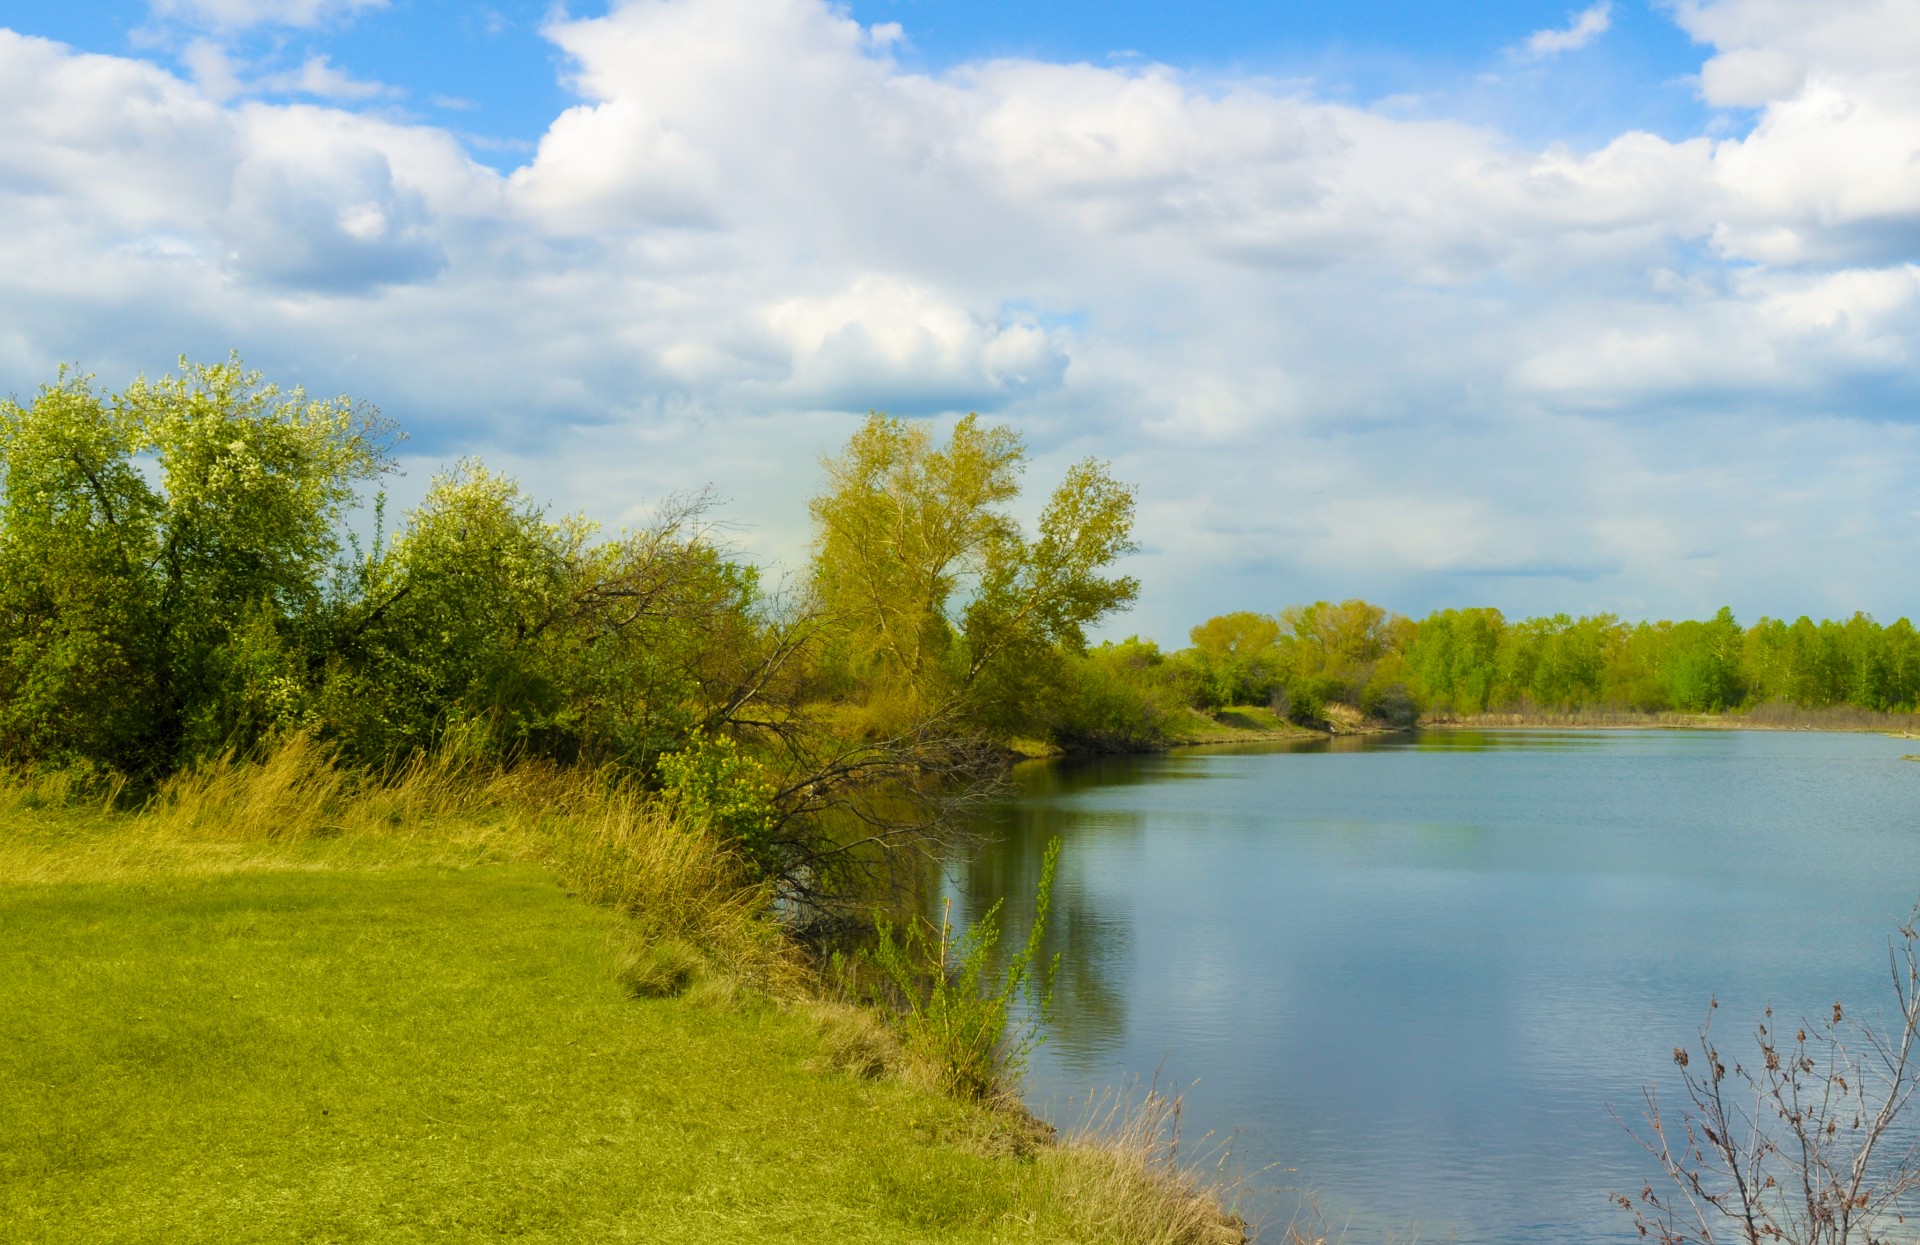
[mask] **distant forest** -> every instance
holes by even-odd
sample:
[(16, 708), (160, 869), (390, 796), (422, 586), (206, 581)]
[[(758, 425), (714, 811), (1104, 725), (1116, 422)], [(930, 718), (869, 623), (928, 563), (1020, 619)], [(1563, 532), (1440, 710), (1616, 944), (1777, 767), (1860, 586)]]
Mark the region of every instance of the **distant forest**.
[(1134, 639), (1102, 646), (1088, 655), (1120, 678), (1200, 709), (1267, 704), (1299, 722), (1319, 721), (1329, 704), (1345, 702), (1385, 721), (1504, 712), (1592, 710), (1707, 713), (1748, 710), (1767, 703), (1810, 709), (1847, 706), (1877, 712), (1912, 712), (1920, 698), (1920, 635), (1905, 617), (1886, 626), (1858, 612), (1843, 622), (1762, 618), (1744, 629), (1727, 608), (1705, 621), (1627, 622), (1609, 614), (1508, 619), (1494, 608), (1446, 609), (1415, 621), (1361, 600), (1290, 607), (1272, 615), (1241, 611), (1213, 618), (1191, 629), (1191, 647), (1164, 655), (1154, 644)]

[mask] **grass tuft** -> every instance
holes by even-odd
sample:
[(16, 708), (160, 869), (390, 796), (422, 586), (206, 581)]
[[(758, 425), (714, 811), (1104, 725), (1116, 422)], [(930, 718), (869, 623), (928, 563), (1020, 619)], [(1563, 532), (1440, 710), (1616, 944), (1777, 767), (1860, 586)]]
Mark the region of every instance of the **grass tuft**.
[(1182, 1100), (1159, 1090), (1156, 1084), (1136, 1093), (1113, 1091), (1089, 1100), (1084, 1120), (1068, 1133), (1064, 1144), (1054, 1155), (1056, 1194), (1089, 1229), (1089, 1239), (1141, 1245), (1229, 1245), (1246, 1239), (1249, 1225), (1231, 1210), (1243, 1179), (1232, 1174), (1228, 1146), (1203, 1138), (1198, 1155), (1181, 1156)]
[(704, 973), (707, 966), (703, 956), (683, 942), (673, 939), (629, 947), (622, 957), (618, 976), (630, 993), (639, 998), (672, 998), (685, 994)]

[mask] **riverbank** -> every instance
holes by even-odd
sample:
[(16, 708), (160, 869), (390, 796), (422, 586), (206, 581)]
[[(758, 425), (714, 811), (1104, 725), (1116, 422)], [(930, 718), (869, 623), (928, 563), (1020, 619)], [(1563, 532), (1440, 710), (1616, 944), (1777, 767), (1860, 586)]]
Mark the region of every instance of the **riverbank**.
[(1461, 715), (1454, 714), (1422, 715), (1420, 728), (1455, 729), (1648, 729), (1671, 730), (1767, 730), (1881, 733), (1911, 738), (1920, 737), (1920, 715), (1882, 713), (1849, 706), (1832, 706), (1813, 710), (1769, 703), (1744, 712), (1722, 713), (1637, 712), (1616, 710), (1526, 711)]
[[(1341, 737), (1397, 734), (1410, 730), (1736, 730), (1881, 733), (1903, 738), (1920, 738), (1920, 714), (1879, 713), (1848, 706), (1807, 709), (1771, 704), (1736, 713), (1643, 712), (1623, 710), (1519, 711), (1472, 714), (1424, 714), (1412, 725), (1398, 725), (1367, 716), (1357, 706), (1328, 704), (1325, 717), (1317, 726), (1300, 725), (1263, 706), (1234, 706), (1210, 712), (1186, 708), (1165, 725), (1159, 738), (1145, 737), (1130, 746), (1106, 749), (1110, 752), (1154, 753), (1189, 747), (1242, 744), (1307, 742)], [(1014, 739), (1007, 748), (1008, 762), (1042, 760), (1098, 751), (1069, 749), (1037, 739)]]
[(1166, 745), (1173, 748), (1222, 744), (1301, 741), (1326, 738), (1331, 735), (1373, 733), (1371, 726), (1356, 712), (1330, 716), (1324, 728), (1301, 726), (1264, 706), (1235, 706), (1208, 713), (1191, 709), (1170, 726)]
[[(1050, 1136), (1015, 1108), (954, 1100), (904, 1057), (878, 1015), (834, 1001), (752, 913), (714, 889), (696, 837), (609, 805), (565, 807), (566, 789), (497, 791), (454, 807), (447, 792), (300, 818), (302, 790), (248, 780), (185, 806), (123, 814), (0, 784), (0, 998), (0, 1241), (464, 1240), (506, 1234), (533, 1241), (1234, 1241), (1240, 1228), (1154, 1137)], [(561, 800), (563, 816), (527, 814), (540, 798)]]

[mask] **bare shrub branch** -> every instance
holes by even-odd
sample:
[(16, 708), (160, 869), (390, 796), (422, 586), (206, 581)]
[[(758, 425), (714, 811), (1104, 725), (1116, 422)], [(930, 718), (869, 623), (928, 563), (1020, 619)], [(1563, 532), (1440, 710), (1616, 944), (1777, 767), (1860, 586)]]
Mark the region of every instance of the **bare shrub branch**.
[(1624, 1125), (1653, 1158), (1672, 1188), (1647, 1184), (1637, 1196), (1615, 1193), (1611, 1200), (1633, 1216), (1641, 1235), (1668, 1245), (1730, 1241), (1795, 1245), (1871, 1245), (1914, 1236), (1901, 1230), (1920, 1182), (1920, 1153), (1912, 1127), (1901, 1118), (1916, 1089), (1915, 1044), (1920, 1028), (1919, 904), (1889, 942), (1889, 972), (1896, 1006), (1891, 1027), (1883, 1029), (1849, 1015), (1838, 1001), (1820, 1022), (1802, 1022), (1786, 1032), (1769, 1007), (1754, 1031), (1756, 1063), (1728, 1062), (1710, 1032), (1716, 1000), (1700, 1030), (1697, 1051), (1677, 1047), (1673, 1055), (1685, 1097), (1677, 1119), (1663, 1113), (1655, 1089), (1646, 1089), (1642, 1127)]

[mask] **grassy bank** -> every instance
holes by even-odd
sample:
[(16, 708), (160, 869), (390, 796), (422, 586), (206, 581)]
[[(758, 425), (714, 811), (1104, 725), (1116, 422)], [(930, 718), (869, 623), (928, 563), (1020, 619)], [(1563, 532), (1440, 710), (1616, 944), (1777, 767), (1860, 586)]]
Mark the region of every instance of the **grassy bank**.
[(1330, 732), (1301, 726), (1264, 706), (1232, 706), (1212, 712), (1189, 710), (1175, 718), (1169, 725), (1167, 735), (1170, 746), (1182, 746), (1322, 738)]
[(16, 782), (0, 791), (0, 1034), (0, 1241), (707, 1241), (1210, 1241), (1239, 1235), (1197, 1182), (1171, 1165), (1150, 1129), (1054, 1144), (1019, 1113), (941, 1094), (872, 1015), (828, 1001), (721, 852), (643, 803), (564, 774), (537, 771), (486, 778), (423, 770), (381, 791), (361, 790), (311, 756), (282, 756), (275, 767), (226, 767), (179, 784), (138, 815), (78, 804), (72, 791)]

